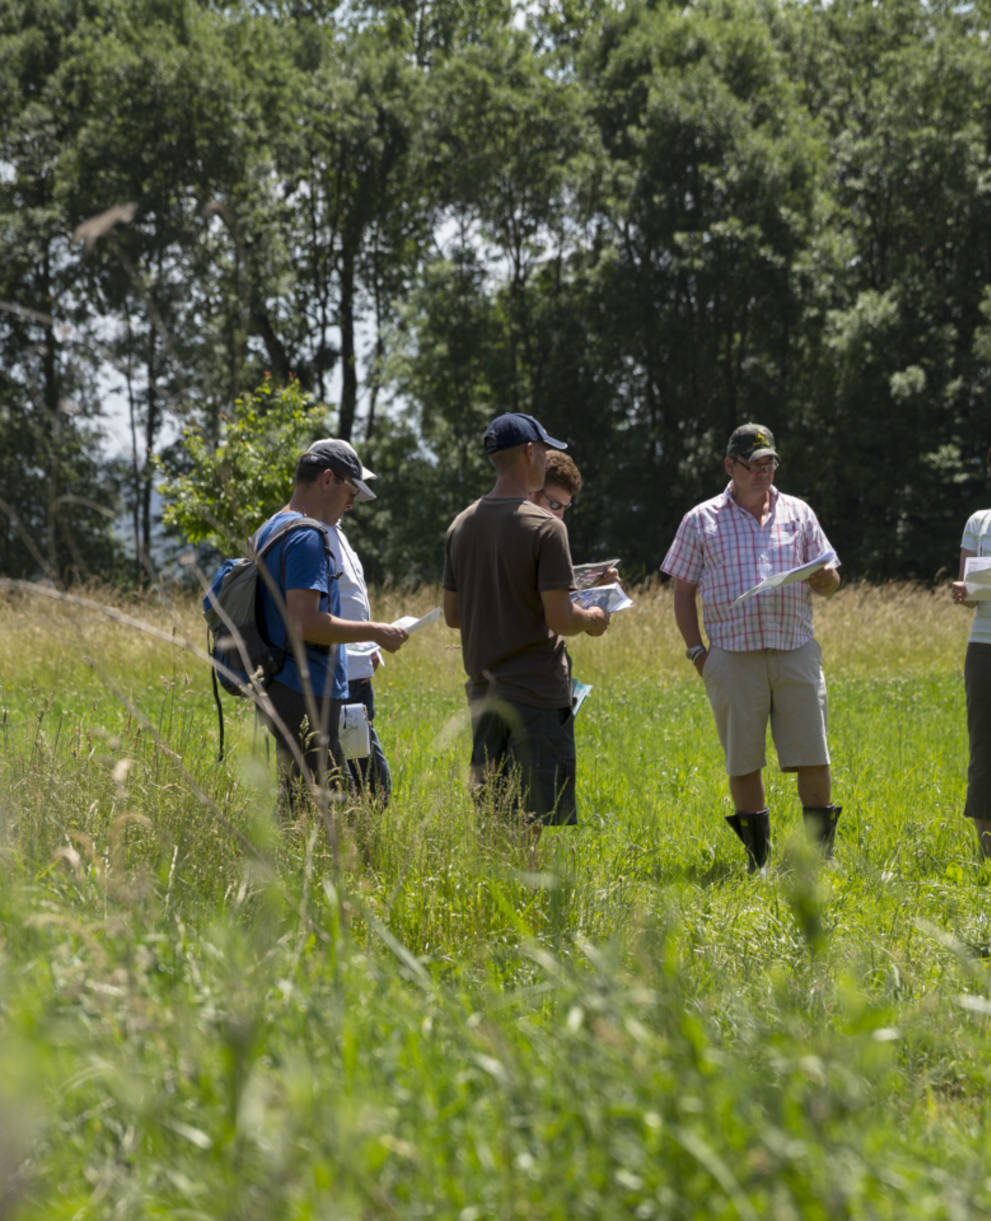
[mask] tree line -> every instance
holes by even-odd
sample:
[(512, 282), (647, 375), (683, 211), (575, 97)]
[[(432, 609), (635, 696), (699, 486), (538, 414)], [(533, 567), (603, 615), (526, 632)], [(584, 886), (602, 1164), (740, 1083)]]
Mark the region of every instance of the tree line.
[[(964, 518), (985, 496), (991, 332), (991, 68), (988, 0), (962, 6), (894, 0), (812, 3), (712, 0), (686, 5), (635, 0), (434, 0), (337, 5), (321, 0), (9, 0), (0, 7), (0, 568), (7, 576), (154, 580), (155, 487), (217, 453), (244, 403), (259, 417), (257, 446), (286, 430), (263, 414), (284, 409), (283, 386), (324, 412), (298, 410), (310, 429), (349, 438), (379, 476), (379, 503), (355, 515), (353, 530), (373, 579), (437, 580), (445, 523), (491, 481), (479, 444), (486, 419), (504, 410), (530, 411), (569, 443), (587, 484), (569, 523), (576, 560), (619, 554), (630, 577), (654, 571), (686, 507), (722, 488), (720, 460), (731, 427), (750, 418), (772, 427), (784, 459), (777, 484), (811, 501), (851, 576), (932, 579), (953, 562)], [(132, 452), (110, 460), (99, 438), (111, 410), (126, 415)], [(293, 454), (256, 451), (249, 459), (291, 471)]]

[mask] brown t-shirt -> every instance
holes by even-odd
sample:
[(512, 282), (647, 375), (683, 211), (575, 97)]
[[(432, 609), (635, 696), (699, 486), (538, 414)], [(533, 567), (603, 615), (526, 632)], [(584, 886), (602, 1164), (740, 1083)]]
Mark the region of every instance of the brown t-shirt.
[(575, 589), (567, 532), (562, 522), (528, 500), (483, 498), (466, 508), (447, 528), (443, 587), (458, 594), (463, 655), (469, 700), (491, 695), (533, 706), (558, 708), (570, 706), (570, 664), (564, 639), (550, 630), (544, 616), (541, 591)]

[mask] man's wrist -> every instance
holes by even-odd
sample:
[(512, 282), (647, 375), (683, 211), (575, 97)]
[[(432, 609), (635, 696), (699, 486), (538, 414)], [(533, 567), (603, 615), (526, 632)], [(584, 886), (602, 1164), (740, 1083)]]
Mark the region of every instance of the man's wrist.
[(702, 643), (686, 648), (685, 656), (689, 660), (694, 663), (700, 655), (708, 652), (707, 646)]

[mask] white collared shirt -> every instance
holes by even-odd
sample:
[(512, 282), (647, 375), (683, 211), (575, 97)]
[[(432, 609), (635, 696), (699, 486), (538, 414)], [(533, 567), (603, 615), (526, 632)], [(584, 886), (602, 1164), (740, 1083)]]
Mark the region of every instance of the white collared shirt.
[[(340, 572), (339, 585), (341, 604), (341, 617), (350, 621), (367, 622), (371, 620), (371, 612), (361, 561), (350, 545), (341, 527), (338, 523), (329, 532)], [(349, 652), (347, 660), (348, 680), (352, 681), (371, 677), (374, 671), (371, 653), (356, 657)]]
[[(991, 508), (975, 512), (967, 521), (961, 543), (962, 549), (972, 552), (977, 556), (991, 556)], [(991, 643), (991, 601), (984, 600), (977, 603), (969, 639), (972, 643)]]

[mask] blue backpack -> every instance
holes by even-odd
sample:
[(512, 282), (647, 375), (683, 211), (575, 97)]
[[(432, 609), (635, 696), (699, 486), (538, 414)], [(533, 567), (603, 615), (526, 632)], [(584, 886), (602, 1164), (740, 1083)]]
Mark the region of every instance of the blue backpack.
[[(264, 557), (276, 543), (295, 530), (309, 528), (319, 530), (331, 570), (333, 565), (329, 539), (323, 523), (311, 517), (298, 517), (281, 524), (259, 549), (257, 542), (260, 531), (251, 539), (248, 556), (225, 559), (215, 574), (203, 599), (203, 613), (208, 627), (208, 650), (214, 662), (212, 673), (214, 697), (217, 704), (220, 733), (220, 758), (223, 754), (223, 714), (217, 687), (218, 680), (227, 692), (235, 696), (253, 698), (258, 689), (264, 690), (283, 668), (291, 651), (287, 633), (286, 643), (276, 648), (268, 638), (260, 595), (260, 582), (265, 580), (259, 570)], [(285, 555), (282, 549), (280, 593), (285, 594)]]

